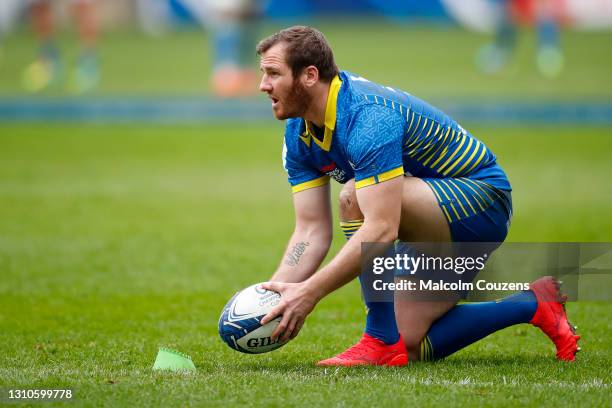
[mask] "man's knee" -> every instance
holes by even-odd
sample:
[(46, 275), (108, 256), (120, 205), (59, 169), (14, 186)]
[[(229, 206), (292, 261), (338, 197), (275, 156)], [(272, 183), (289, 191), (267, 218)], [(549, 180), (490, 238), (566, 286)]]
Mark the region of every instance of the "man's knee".
[(411, 358), (413, 360), (419, 357), (419, 352), (421, 343), (427, 333), (427, 331), (416, 330), (407, 328), (403, 330), (401, 329), (399, 330), (405, 345), (407, 351)]
[(341, 211), (350, 211), (356, 209), (354, 208), (359, 208), (357, 203), (356, 194), (354, 189), (348, 188), (345, 186), (340, 192), (338, 197), (339, 203), (339, 207)]
[(362, 219), (363, 215), (359, 207), (357, 200), (354, 180), (351, 180), (345, 184), (339, 194), (339, 206), (340, 218), (343, 220), (355, 220)]

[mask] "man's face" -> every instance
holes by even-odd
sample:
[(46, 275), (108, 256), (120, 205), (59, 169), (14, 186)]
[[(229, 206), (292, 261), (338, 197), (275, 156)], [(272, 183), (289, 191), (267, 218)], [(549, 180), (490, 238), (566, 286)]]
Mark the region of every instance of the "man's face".
[(297, 117), (302, 117), (310, 105), (312, 98), (305, 86), (302, 83), (300, 77), (294, 78), (291, 70), (285, 61), (285, 45), (282, 43), (277, 43), (261, 55), (260, 67), (262, 72), (262, 77), (259, 89), (261, 92), (265, 92), (272, 101), (272, 108), (274, 116), (280, 120)]

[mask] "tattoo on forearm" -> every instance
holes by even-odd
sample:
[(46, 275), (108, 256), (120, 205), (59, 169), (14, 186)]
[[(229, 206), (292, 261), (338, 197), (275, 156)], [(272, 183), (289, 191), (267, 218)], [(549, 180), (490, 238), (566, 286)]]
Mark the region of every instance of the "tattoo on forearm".
[(309, 242), (299, 242), (294, 246), (287, 252), (285, 260), (285, 264), (292, 266), (297, 266), (301, 257), (304, 253), (306, 249), (310, 244)]

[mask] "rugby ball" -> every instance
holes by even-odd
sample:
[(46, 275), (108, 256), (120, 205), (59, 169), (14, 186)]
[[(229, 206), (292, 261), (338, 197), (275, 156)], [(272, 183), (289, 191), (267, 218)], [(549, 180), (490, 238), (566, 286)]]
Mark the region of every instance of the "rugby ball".
[(280, 302), (281, 298), (279, 293), (267, 290), (258, 283), (247, 288), (235, 294), (225, 306), (219, 320), (219, 334), (222, 340), (230, 347), (240, 352), (252, 354), (265, 353), (276, 349), (287, 343), (271, 339), (271, 335), (281, 320), (280, 316), (264, 325), (260, 324), (261, 319)]

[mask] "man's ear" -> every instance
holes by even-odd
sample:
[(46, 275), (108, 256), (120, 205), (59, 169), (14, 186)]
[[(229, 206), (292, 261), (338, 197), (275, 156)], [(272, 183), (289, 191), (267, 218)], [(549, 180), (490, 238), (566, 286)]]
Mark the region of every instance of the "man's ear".
[(319, 80), (319, 74), (318, 69), (314, 66), (312, 65), (305, 68), (302, 75), (303, 77), (304, 85), (307, 87), (311, 87), (316, 84)]

